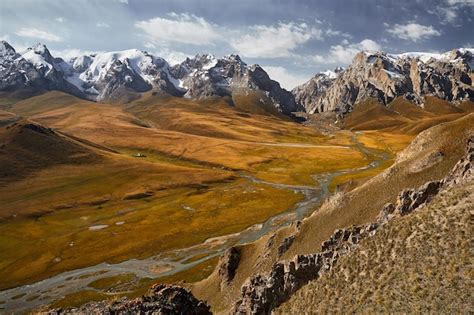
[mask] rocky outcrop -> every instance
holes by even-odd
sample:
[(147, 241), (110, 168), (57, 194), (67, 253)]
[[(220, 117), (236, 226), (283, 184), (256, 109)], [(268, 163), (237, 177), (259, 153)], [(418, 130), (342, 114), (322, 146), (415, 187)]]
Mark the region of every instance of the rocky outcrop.
[(270, 314), (272, 310), (285, 301), (297, 290), (311, 280), (317, 279), (321, 273), (329, 271), (341, 256), (346, 254), (353, 249), (358, 242), (368, 235), (372, 235), (378, 226), (377, 224), (369, 224), (369, 225), (338, 230), (326, 241), (322, 243), (322, 252), (308, 255), (299, 255), (289, 261), (279, 262), (273, 265), (270, 273), (266, 275), (258, 274), (250, 279), (242, 286), (241, 291), (242, 297), (234, 306), (233, 313), (238, 314)]
[(417, 189), (413, 189), (405, 190), (398, 196), (396, 211), (402, 215), (406, 215), (422, 205), (428, 202), (438, 193), (442, 186), (442, 181), (432, 181), (425, 184), (421, 187)]
[(291, 246), (293, 243), (296, 237), (295, 235), (291, 235), (291, 236), (285, 238), (282, 242), (278, 248), (278, 252), (279, 256), (283, 255)]
[(218, 273), (221, 280), (221, 288), (224, 288), (229, 282), (233, 280), (240, 261), (240, 251), (235, 247), (231, 247), (225, 251), (224, 255), (220, 259), (218, 269)]
[(340, 71), (333, 80), (322, 74), (317, 75), (308, 82), (294, 89), (295, 99), (310, 113), (333, 111), (339, 113), (346, 113), (352, 110), (354, 105), (368, 97), (374, 98), (383, 104), (387, 104), (398, 96), (402, 96), (419, 104), (423, 104), (425, 96), (429, 95), (453, 102), (458, 102), (466, 100), (474, 100), (474, 90), (472, 84), (472, 67), (474, 58), (472, 50), (458, 49), (443, 54), (435, 55), (413, 54), (392, 55), (383, 53), (374, 53), (360, 52), (354, 59), (352, 63), (346, 70)]
[(43, 313), (51, 315), (70, 314), (102, 314), (106, 315), (123, 314), (161, 314), (204, 315), (211, 314), (209, 305), (195, 298), (188, 290), (176, 286), (160, 284), (152, 287), (148, 295), (133, 300), (123, 299), (110, 303), (105, 302), (89, 303), (79, 308), (71, 309), (56, 309)]
[(241, 289), (241, 298), (237, 301), (232, 310), (234, 314), (269, 314), (278, 306), (285, 301), (300, 288), (311, 280), (318, 279), (321, 274), (332, 269), (338, 258), (345, 255), (354, 250), (362, 239), (375, 235), (378, 229), (396, 216), (404, 216), (427, 203), (444, 188), (460, 183), (469, 176), (473, 176), (474, 162), (474, 135), (468, 141), (466, 154), (454, 167), (450, 173), (444, 180), (429, 182), (416, 189), (405, 190), (399, 194), (396, 205), (389, 203), (383, 207), (376, 222), (361, 226), (355, 226), (345, 229), (336, 230), (330, 238), (321, 244), (321, 252), (307, 255), (299, 255), (288, 261), (279, 262), (273, 265), (271, 271), (264, 275), (258, 274), (248, 279)]
[[(337, 77), (344, 69), (339, 67), (334, 70), (336, 71), (328, 71), (322, 72), (317, 74), (313, 77), (307, 82), (302, 85), (296, 87), (291, 91), (295, 97), (295, 101), (307, 110), (313, 107), (314, 100), (318, 98), (321, 94), (322, 96), (332, 84)], [(323, 106), (319, 111), (324, 112), (325, 110)]]

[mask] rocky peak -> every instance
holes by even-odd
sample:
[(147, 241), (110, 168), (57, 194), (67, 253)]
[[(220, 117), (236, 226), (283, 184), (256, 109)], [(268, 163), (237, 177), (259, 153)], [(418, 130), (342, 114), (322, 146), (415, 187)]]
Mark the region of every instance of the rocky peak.
[(17, 55), (17, 54), (15, 50), (7, 41), (1, 40), (0, 43), (0, 57), (9, 57), (7, 56), (13, 57)]
[(473, 55), (471, 49), (457, 49), (443, 54), (421, 53), (388, 54), (381, 52), (361, 52), (356, 55), (348, 68), (339, 72), (334, 80), (327, 80), (322, 74), (318, 74), (309, 81), (293, 90), (296, 100), (310, 113), (332, 111), (345, 113), (352, 110), (354, 105), (368, 97), (373, 97), (383, 104), (387, 104), (398, 96), (403, 96), (419, 104), (423, 104), (425, 95), (431, 95), (453, 102), (460, 102), (466, 100), (474, 100), (474, 91), (472, 87), (472, 77)]

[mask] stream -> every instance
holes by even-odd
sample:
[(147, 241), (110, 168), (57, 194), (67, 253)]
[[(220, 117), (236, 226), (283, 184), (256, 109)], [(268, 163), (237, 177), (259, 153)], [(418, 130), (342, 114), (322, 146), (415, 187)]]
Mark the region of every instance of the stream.
[[(134, 274), (139, 278), (156, 278), (175, 274), (222, 254), (228, 248), (235, 245), (253, 242), (266, 234), (274, 231), (306, 217), (312, 213), (329, 194), (329, 185), (334, 177), (345, 174), (358, 172), (378, 167), (384, 161), (388, 159), (388, 154), (369, 149), (359, 142), (356, 133), (353, 137), (354, 147), (368, 157), (370, 156), (376, 160), (363, 167), (352, 169), (347, 169), (329, 173), (320, 174), (312, 176), (318, 185), (308, 186), (287, 185), (260, 180), (247, 173), (241, 172), (239, 176), (252, 182), (270, 186), (279, 189), (292, 191), (304, 194), (304, 199), (285, 212), (269, 218), (263, 223), (256, 224), (238, 233), (208, 239), (202, 243), (187, 248), (171, 250), (145, 259), (131, 259), (115, 264), (102, 263), (97, 265), (65, 272), (32, 284), (24, 285), (9, 289), (0, 292), (0, 312), (10, 312), (14, 313), (27, 311), (52, 302), (67, 294), (86, 290), (95, 290), (87, 285), (95, 280), (126, 273)], [(198, 256), (202, 258), (190, 262), (190, 258)]]

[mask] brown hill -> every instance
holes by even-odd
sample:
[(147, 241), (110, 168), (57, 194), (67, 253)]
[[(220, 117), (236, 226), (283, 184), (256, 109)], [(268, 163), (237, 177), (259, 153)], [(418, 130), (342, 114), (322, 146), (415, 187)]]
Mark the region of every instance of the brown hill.
[(32, 172), (56, 165), (65, 164), (87, 164), (100, 161), (102, 157), (100, 152), (91, 148), (76, 140), (56, 132), (51, 129), (27, 120), (22, 120), (12, 123), (0, 128), (0, 169), (2, 170), (0, 174), (0, 183), (4, 184), (24, 177)]
[(409, 101), (403, 97), (398, 97), (388, 104), (388, 108), (397, 113), (411, 120), (416, 120), (428, 118), (431, 118), (435, 116), (435, 114), (429, 112)]
[(355, 106), (353, 111), (344, 117), (343, 124), (344, 128), (354, 130), (371, 130), (382, 129), (390, 127), (399, 126), (410, 121), (410, 120), (380, 103), (377, 100), (369, 98), (359, 103)]
[(433, 96), (426, 96), (425, 101), (422, 106), (423, 106), (424, 110), (434, 114), (437, 115), (442, 115), (460, 113), (464, 112), (463, 110), (457, 107), (445, 100), (443, 100)]

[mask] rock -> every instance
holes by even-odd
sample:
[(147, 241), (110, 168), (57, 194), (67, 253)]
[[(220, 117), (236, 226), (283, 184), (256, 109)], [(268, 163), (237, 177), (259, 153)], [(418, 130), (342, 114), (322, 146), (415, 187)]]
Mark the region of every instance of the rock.
[(130, 193), (126, 195), (125, 195), (123, 199), (126, 200), (141, 199), (153, 196), (154, 194), (153, 192), (149, 191), (146, 191), (142, 192), (136, 192)]
[(177, 286), (162, 284), (152, 286), (148, 295), (136, 299), (130, 300), (125, 298), (111, 303), (103, 302), (95, 302), (87, 304), (79, 308), (67, 309), (56, 309), (45, 312), (43, 314), (55, 315), (64, 314), (101, 314), (105, 315), (114, 314), (161, 314), (204, 315), (211, 314), (210, 308), (205, 302), (198, 300), (191, 294), (189, 290)]
[(284, 239), (280, 245), (278, 249), (278, 255), (280, 256), (284, 254), (291, 246), (295, 239), (295, 234)]
[(425, 59), (423, 55), (419, 56), (407, 54), (391, 55), (379, 52), (375, 53), (362, 52), (356, 55), (350, 66), (346, 69), (338, 72), (336, 76), (329, 77), (323, 73), (317, 75), (304, 84), (292, 90), (297, 101), (305, 108), (308, 113), (316, 113), (330, 111), (343, 114), (351, 111), (355, 104), (369, 97), (374, 98), (383, 104), (387, 104), (398, 96), (402, 96), (420, 105), (424, 104), (424, 96), (431, 95), (452, 102), (458, 102), (466, 100), (474, 100), (474, 91), (470, 75), (473, 55), (470, 50), (461, 49), (442, 54), (436, 58)]
[(224, 288), (229, 282), (233, 280), (240, 261), (240, 251), (236, 247), (232, 247), (227, 249), (224, 254), (220, 259), (218, 267), (218, 273), (221, 279), (221, 288)]
[(442, 181), (433, 181), (425, 184), (417, 189), (411, 189), (405, 190), (399, 194), (397, 202), (396, 211), (403, 215), (408, 214), (420, 206), (430, 201), (439, 191), (442, 186)]
[(394, 212), (396, 207), (395, 206), (393, 203), (388, 203), (386, 204), (385, 204), (380, 213), (378, 217), (377, 221), (379, 224), (383, 224), (389, 221), (393, 215)]

